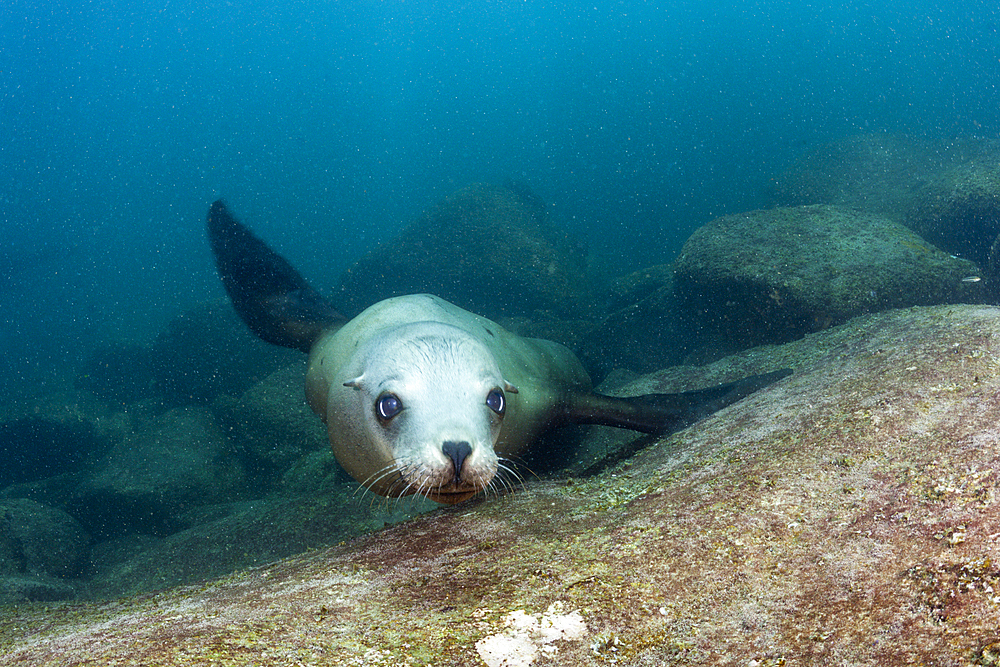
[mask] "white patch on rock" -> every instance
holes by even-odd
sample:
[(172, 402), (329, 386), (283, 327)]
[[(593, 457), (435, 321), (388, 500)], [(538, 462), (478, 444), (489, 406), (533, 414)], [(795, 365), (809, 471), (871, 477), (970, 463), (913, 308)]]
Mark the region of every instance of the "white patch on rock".
[(480, 656), (488, 667), (527, 667), (533, 663), (540, 653), (553, 656), (559, 649), (553, 644), (557, 641), (570, 641), (582, 638), (587, 633), (587, 627), (578, 611), (562, 614), (562, 603), (554, 602), (542, 615), (530, 615), (522, 610), (517, 610), (504, 616), (504, 623), (508, 628), (504, 633), (487, 636), (477, 642), (475, 646)]
[(525, 635), (510, 636), (501, 634), (487, 636), (475, 644), (478, 653), (488, 667), (526, 667), (533, 663), (539, 652), (534, 643)]

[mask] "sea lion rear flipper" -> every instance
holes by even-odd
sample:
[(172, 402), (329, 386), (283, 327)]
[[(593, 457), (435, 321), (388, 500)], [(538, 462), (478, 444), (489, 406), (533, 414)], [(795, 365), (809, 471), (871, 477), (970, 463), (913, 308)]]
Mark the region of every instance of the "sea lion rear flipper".
[(313, 343), (323, 331), (346, 320), (316, 291), (299, 274), (286, 260), (271, 249), (231, 215), (223, 201), (219, 200), (211, 206), (207, 221), (208, 236), (222, 282), (239, 316), (255, 334), (267, 342), (308, 352)]
[(564, 413), (566, 422), (595, 424), (625, 428), (652, 434), (665, 434), (679, 430), (703, 418), (792, 373), (789, 368), (704, 389), (672, 394), (651, 394), (633, 397), (619, 398), (595, 394), (574, 397), (567, 405)]

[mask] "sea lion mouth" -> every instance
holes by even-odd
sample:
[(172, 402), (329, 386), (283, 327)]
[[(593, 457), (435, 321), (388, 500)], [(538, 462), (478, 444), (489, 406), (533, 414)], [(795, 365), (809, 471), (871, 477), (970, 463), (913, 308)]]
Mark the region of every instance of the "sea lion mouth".
[(438, 489), (424, 493), (425, 497), (433, 501), (444, 504), (457, 504), (474, 496), (479, 493), (480, 489), (469, 489), (453, 490)]

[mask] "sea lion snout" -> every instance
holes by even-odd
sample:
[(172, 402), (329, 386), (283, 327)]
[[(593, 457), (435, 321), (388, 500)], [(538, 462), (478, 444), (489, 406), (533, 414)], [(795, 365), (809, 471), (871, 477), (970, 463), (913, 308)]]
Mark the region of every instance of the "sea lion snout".
[(433, 446), (430, 451), (425, 450), (426, 456), (415, 465), (398, 465), (407, 489), (404, 493), (416, 492), (440, 503), (453, 504), (470, 498), (491, 485), (497, 471), (497, 458), (491, 446), (480, 443), (474, 447), (469, 441), (456, 439), (443, 441), (440, 447)]
[(452, 462), (454, 469), (454, 483), (458, 486), (461, 482), (461, 477), (462, 469), (465, 459), (471, 454), (472, 450), (471, 445), (465, 441), (455, 442), (457, 441), (447, 441), (443, 443), (442, 451)]

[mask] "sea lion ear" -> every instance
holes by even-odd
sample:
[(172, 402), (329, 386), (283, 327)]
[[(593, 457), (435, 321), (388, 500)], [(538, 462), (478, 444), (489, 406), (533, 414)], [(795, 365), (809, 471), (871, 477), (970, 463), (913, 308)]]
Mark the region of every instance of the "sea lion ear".
[(344, 382), (343, 386), (361, 390), (361, 382), (364, 376), (362, 373), (362, 375), (350, 380)]
[(504, 381), (504, 390), (509, 393), (516, 394), (518, 393), (518, 388), (514, 385), (505, 380)]

